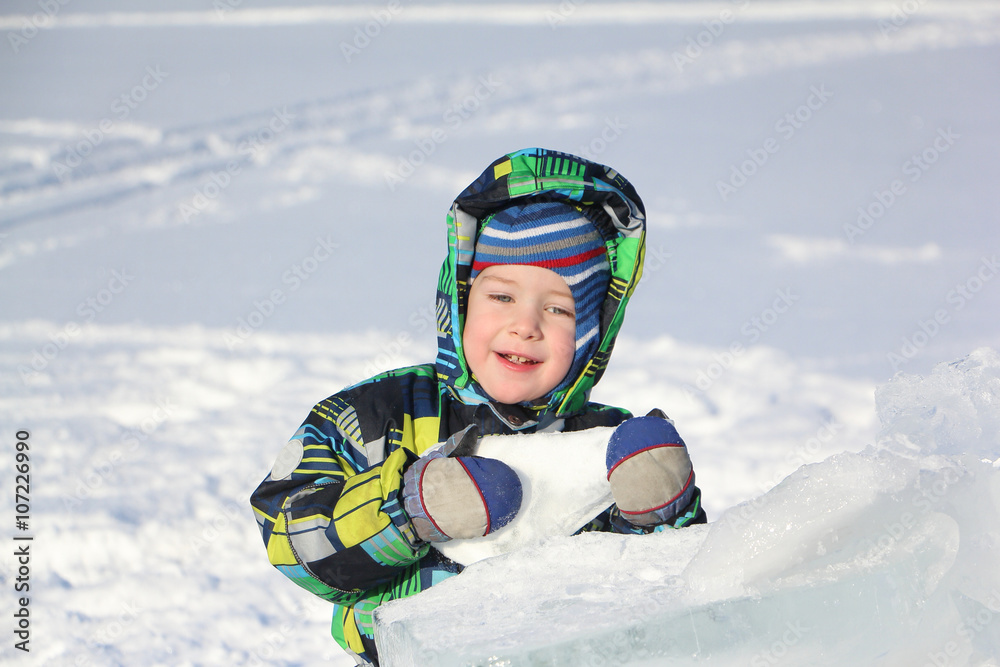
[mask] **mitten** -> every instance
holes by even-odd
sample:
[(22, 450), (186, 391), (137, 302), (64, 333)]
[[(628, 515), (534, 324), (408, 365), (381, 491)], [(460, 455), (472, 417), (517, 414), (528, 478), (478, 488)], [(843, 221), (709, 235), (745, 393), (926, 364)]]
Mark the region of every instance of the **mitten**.
[(470, 451), (469, 440), (475, 438), (475, 431), (466, 430), (450, 438), (443, 448), (423, 457), (410, 466), (404, 474), (403, 489), (404, 508), (418, 537), (425, 542), (443, 542), (454, 538), (465, 539), (485, 536), (507, 524), (516, 516), (522, 501), (522, 486), (515, 471), (499, 460), (474, 456), (448, 456), (459, 450)]
[(635, 526), (650, 526), (666, 523), (682, 511), (691, 503), (695, 490), (693, 469), (685, 444), (670, 421), (656, 415), (628, 419), (620, 424), (612, 434), (607, 447), (606, 463), (613, 496), (622, 516)]

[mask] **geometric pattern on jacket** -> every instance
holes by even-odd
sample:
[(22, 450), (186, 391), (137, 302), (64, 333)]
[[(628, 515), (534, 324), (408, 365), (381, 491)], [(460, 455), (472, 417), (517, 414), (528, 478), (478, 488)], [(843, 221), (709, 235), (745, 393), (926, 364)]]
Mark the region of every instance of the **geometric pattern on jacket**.
[[(402, 507), (401, 489), (404, 470), (429, 448), (474, 422), (483, 434), (531, 433), (541, 429), (565, 431), (616, 425), (631, 415), (626, 410), (592, 403), (588, 394), (605, 369), (630, 297), (641, 275), (646, 223), (641, 202), (629, 182), (611, 169), (567, 154), (531, 148), (498, 159), (458, 197), (448, 216), (448, 254), (440, 272), (437, 291), (438, 353), (436, 362), (386, 372), (339, 392), (316, 405), (278, 457), (271, 472), (252, 495), (251, 502), (270, 562), (295, 583), (334, 604), (332, 635), (361, 664), (377, 664), (372, 613), (382, 602), (412, 595), (460, 571), (461, 567), (418, 539)], [(564, 389), (531, 403), (509, 406), (488, 401), (465, 364), (461, 339), (472, 254), (482, 219), (515, 200), (533, 199), (562, 200), (584, 207), (605, 239), (612, 275), (601, 317), (600, 346), (577, 377)], [(642, 533), (654, 530), (634, 528), (612, 507), (584, 529)], [(670, 527), (705, 521), (697, 489), (692, 503)]]

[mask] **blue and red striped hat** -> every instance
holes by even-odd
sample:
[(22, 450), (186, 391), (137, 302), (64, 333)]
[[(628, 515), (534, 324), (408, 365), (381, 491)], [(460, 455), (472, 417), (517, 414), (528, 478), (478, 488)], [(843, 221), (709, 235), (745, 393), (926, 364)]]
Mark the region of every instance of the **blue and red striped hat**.
[(573, 364), (567, 377), (575, 378), (597, 347), (600, 339), (600, 316), (610, 279), (610, 266), (604, 241), (594, 224), (577, 207), (561, 202), (536, 202), (522, 205), (517, 204), (502, 209), (486, 220), (476, 242), (471, 279), (489, 266), (513, 264), (536, 266), (552, 270), (562, 277), (570, 288), (575, 303), (576, 317), (576, 351)]

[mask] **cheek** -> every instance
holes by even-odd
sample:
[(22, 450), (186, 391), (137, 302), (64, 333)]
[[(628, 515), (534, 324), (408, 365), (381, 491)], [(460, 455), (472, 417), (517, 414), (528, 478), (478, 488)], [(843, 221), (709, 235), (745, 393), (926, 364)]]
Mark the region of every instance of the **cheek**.
[(471, 310), (464, 326), (462, 339), (466, 361), (470, 364), (478, 362), (480, 358), (484, 357), (487, 349), (488, 338), (484, 324), (481, 316), (473, 316), (473, 311)]
[(553, 352), (568, 368), (571, 364), (575, 353), (575, 327), (563, 327), (552, 335), (552, 348)]
[(478, 346), (478, 338), (476, 328), (477, 327), (466, 324), (463, 333), (462, 340), (466, 358), (468, 360), (473, 357)]

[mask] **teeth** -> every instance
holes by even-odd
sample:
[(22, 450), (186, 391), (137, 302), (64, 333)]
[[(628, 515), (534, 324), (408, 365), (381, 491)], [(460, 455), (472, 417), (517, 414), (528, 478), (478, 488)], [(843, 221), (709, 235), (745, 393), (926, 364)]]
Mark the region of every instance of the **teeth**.
[(527, 363), (536, 363), (530, 359), (510, 354), (505, 354), (504, 357), (513, 362), (522, 364)]

